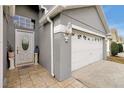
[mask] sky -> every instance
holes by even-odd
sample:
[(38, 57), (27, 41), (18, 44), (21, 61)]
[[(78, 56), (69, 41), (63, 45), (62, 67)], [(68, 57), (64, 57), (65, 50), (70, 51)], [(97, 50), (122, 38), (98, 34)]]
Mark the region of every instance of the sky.
[(106, 17), (107, 22), (109, 26), (109, 28), (115, 28), (119, 31), (118, 32), (119, 35), (124, 37), (124, 5), (104, 5), (103, 8), (104, 13)]

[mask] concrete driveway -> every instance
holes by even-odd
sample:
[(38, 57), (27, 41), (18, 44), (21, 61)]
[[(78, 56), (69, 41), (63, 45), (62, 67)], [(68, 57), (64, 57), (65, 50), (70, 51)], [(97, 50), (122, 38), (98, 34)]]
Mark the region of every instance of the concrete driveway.
[(105, 61), (101, 61), (103, 62), (97, 62), (93, 64), (87, 66), (75, 71), (72, 73), (72, 77), (73, 77), (77, 80), (83, 83), (85, 86), (94, 88), (96, 87), (100, 88), (98, 87), (105, 88), (109, 87), (114, 88), (118, 87), (120, 88), (124, 87), (124, 64), (114, 63), (116, 62)]
[(124, 57), (124, 52), (121, 52), (120, 54), (119, 52), (117, 56), (122, 57)]

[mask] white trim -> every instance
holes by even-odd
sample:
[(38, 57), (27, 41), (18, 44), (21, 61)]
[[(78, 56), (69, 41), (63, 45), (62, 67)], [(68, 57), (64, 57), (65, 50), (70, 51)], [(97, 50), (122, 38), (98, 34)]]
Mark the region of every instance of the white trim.
[(10, 10), (10, 16), (15, 16), (15, 5), (11, 5), (9, 6)]
[(61, 24), (60, 24), (54, 27), (54, 33), (65, 32), (66, 28), (66, 26)]
[(110, 33), (110, 32), (107, 21), (106, 22), (106, 18), (103, 11), (102, 7), (100, 5), (96, 5), (96, 8), (98, 12), (99, 16), (104, 27), (106, 32), (109, 33)]
[(90, 34), (96, 35), (102, 37), (106, 38), (105, 37), (105, 35), (100, 34), (89, 30), (76, 25), (72, 24), (72, 28), (75, 29), (85, 32), (89, 33)]
[(42, 17), (40, 18), (39, 23), (43, 23), (43, 20), (44, 22), (47, 18), (48, 17), (52, 14), (55, 12), (53, 11), (56, 11), (59, 7), (59, 5), (54, 6), (49, 12), (48, 12)]
[(52, 15), (52, 17), (61, 12), (64, 10), (77, 8), (81, 8), (86, 7), (95, 6), (97, 10), (101, 20), (105, 28), (105, 30), (108, 34), (110, 32), (109, 29), (109, 28), (105, 19), (104, 13), (100, 5), (57, 5), (54, 7), (49, 11), (42, 17), (40, 18), (39, 23), (41, 23), (45, 22), (45, 21), (48, 16), (51, 17)]
[(39, 6), (45, 10), (45, 15), (48, 11), (48, 10), (44, 5), (41, 5)]
[[(17, 50), (16, 45), (16, 35), (17, 31), (29, 33), (33, 33), (34, 37), (34, 47), (35, 49), (35, 33), (36, 32), (27, 30), (19, 29), (15, 29), (15, 66), (17, 66), (16, 61), (16, 55), (17, 57), (16, 50)], [(34, 49), (32, 50), (34, 51)]]
[(35, 32), (31, 30), (27, 30), (19, 29), (15, 29), (17, 32), (17, 30), (21, 32), (33, 33), (35, 33)]
[[(0, 6), (0, 88), (4, 87), (3, 86), (3, 6)], [(5, 45), (4, 47), (6, 47)]]

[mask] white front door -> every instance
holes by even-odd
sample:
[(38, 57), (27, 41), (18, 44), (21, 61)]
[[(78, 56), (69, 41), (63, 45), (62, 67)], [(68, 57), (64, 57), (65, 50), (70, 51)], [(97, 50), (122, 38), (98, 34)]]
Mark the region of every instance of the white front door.
[(30, 63), (33, 63), (34, 57), (34, 32), (32, 31), (23, 30), (19, 29), (16, 29), (15, 40), (16, 41), (15, 44), (15, 50), (16, 56), (15, 57), (16, 61), (15, 59), (16, 66), (22, 65), (26, 65)]
[(75, 33), (73, 37), (72, 35), (72, 71), (73, 71), (87, 65), (92, 63), (103, 59), (103, 38), (101, 37), (86, 33), (85, 33), (81, 31), (73, 30), (73, 33)]

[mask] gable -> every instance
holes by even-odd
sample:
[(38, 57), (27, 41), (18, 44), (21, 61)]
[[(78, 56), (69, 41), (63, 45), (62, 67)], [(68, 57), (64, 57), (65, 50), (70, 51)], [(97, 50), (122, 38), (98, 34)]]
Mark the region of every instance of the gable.
[(89, 7), (85, 7), (76, 9), (72, 9), (63, 11), (63, 14), (72, 17), (70, 18), (74, 18), (74, 19), (79, 21), (85, 24), (90, 26), (91, 27), (96, 29), (102, 32), (105, 32), (105, 30), (100, 18), (96, 8), (95, 6), (87, 6)]
[(118, 34), (116, 29), (111, 29), (111, 32), (112, 40), (116, 42), (118, 41)]

